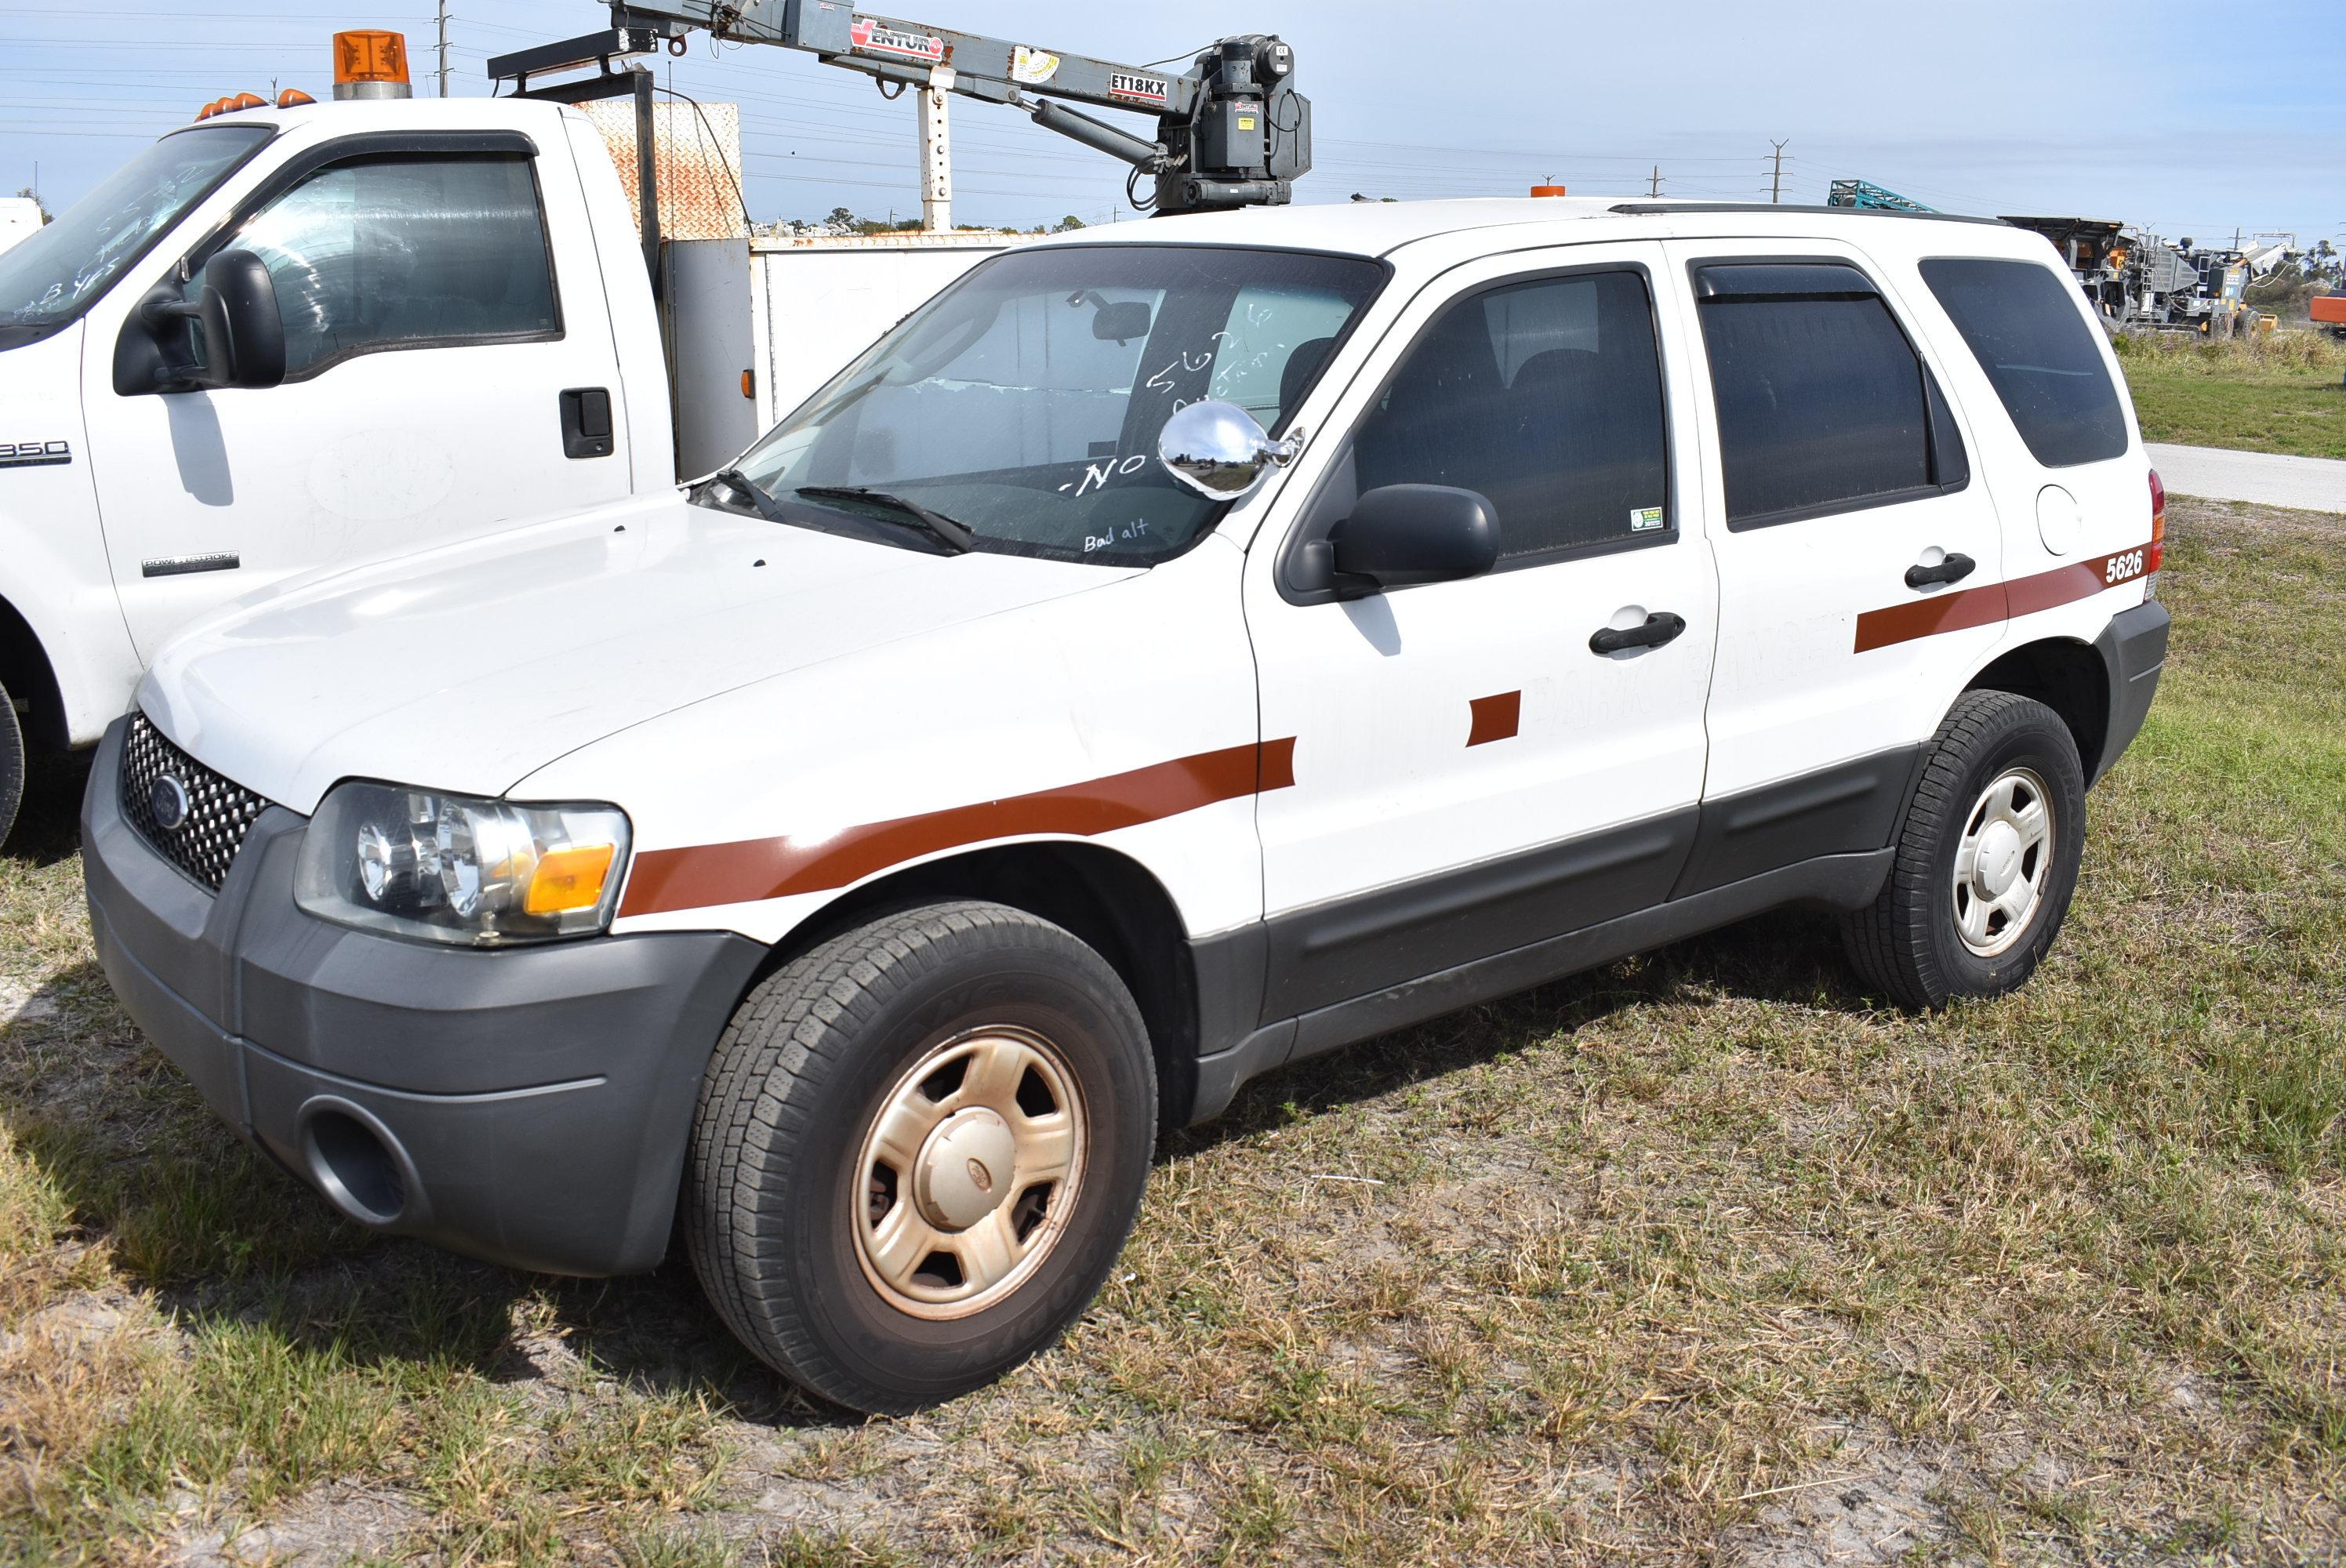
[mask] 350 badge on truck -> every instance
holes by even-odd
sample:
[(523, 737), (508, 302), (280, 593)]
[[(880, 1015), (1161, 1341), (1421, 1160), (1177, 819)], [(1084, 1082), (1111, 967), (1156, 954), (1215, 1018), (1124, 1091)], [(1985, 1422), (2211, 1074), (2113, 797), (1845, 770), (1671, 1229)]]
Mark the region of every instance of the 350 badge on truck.
[(72, 460), (69, 443), (65, 440), (0, 442), (0, 468), (69, 463)]

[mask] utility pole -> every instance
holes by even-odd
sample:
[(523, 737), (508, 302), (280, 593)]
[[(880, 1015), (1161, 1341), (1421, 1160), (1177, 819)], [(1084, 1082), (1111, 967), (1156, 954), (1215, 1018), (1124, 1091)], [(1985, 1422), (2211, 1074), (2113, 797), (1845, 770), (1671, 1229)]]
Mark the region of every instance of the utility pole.
[(1658, 163), (1654, 168), (1650, 178), (1649, 189), (1649, 197), (1658, 199), (1659, 195), (1659, 187), (1661, 180)]
[(437, 0), (437, 17), (438, 96), (444, 98), (448, 96), (450, 63), (450, 52), (448, 0)]
[(1772, 140), (1773, 155), (1773, 171), (1771, 180), (1770, 204), (1780, 204), (1781, 165), (1784, 147), (1788, 145), (1789, 137), (1784, 140)]

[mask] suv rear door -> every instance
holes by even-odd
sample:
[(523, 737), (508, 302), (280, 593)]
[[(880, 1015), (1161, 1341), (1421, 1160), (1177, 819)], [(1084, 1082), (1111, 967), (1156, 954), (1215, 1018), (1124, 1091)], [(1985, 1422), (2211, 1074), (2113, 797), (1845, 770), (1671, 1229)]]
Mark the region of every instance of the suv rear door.
[(1829, 242), (1726, 240), (1669, 243), (1700, 391), (1694, 400), (1707, 460), (1700, 504), (1719, 570), (1719, 653), (1707, 710), (1710, 753), (1705, 800), (1732, 803), (1706, 812), (1704, 832), (1678, 891), (1694, 893), (1818, 855), (1878, 848), (1887, 842), (1918, 754), (1953, 697), (2001, 636), (2001, 621), (1969, 623), (1963, 589), (2001, 578), (2001, 536), (1990, 490), (1971, 473), (1969, 431), (1944, 392), (1948, 371), (1873, 263), (1851, 248)]
[[(520, 130), (358, 134), (293, 153), (241, 202), (227, 225), (182, 256), (150, 259), (147, 277), (114, 291), (93, 316), (82, 375), (92, 464), (118, 598), (142, 661), (178, 626), (216, 605), (316, 565), (422, 547), (515, 518), (626, 496), (631, 486), (613, 335), (587, 211), (567, 147), (542, 150)], [(114, 389), (111, 367), (124, 317), (158, 281), (175, 287), (225, 248), (249, 249), (268, 265), (287, 332), (288, 376), (279, 387), (162, 393)], [(566, 400), (599, 390), (597, 433), (566, 434)]]

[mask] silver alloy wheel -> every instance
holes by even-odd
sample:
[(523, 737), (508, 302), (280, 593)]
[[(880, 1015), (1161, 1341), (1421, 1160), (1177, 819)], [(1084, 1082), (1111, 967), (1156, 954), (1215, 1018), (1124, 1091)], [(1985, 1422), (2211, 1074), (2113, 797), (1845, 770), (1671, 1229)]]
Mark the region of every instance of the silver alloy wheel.
[(2006, 952), (2028, 929), (2043, 900), (2055, 847), (2050, 790), (2036, 771), (2014, 767), (1997, 776), (1981, 793), (1968, 815), (1956, 850), (1953, 875), (1953, 913), (1958, 933), (1969, 952), (1985, 959)]
[(1038, 1033), (1010, 1026), (991, 1026), (961, 1033), (922, 1055), (882, 1098), (862, 1140), (858, 1185), (850, 1192), (858, 1257), (867, 1278), (889, 1304), (913, 1316), (941, 1320), (966, 1316), (1000, 1301), (1031, 1276), (1064, 1232), (1078, 1195), (1086, 1145), (1086, 1113), (1077, 1082), (1056, 1046)]

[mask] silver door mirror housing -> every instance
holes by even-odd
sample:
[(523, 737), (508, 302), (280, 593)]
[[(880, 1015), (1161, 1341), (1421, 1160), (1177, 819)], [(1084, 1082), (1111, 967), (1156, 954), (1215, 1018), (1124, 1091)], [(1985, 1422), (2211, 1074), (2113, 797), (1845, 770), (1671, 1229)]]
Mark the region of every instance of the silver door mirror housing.
[(1158, 438), (1158, 461), (1182, 484), (1209, 500), (1231, 502), (1255, 490), (1274, 464), (1284, 466), (1300, 451), (1300, 436), (1273, 442), (1251, 414), (1236, 404), (1218, 400), (1204, 400), (1181, 408), (1167, 421)]

